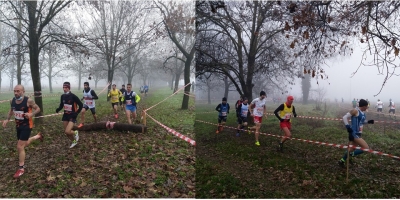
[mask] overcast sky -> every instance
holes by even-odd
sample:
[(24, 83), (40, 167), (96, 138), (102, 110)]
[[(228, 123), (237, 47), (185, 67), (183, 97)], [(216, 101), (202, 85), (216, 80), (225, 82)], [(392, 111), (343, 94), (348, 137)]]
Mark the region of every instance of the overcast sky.
[[(361, 50), (356, 50), (351, 56), (341, 57), (337, 57), (328, 61), (327, 64), (331, 67), (323, 66), (328, 76), (328, 80), (318, 80), (319, 85), (317, 85), (317, 80), (313, 79), (311, 80), (312, 88), (324, 87), (327, 91), (326, 97), (334, 101), (336, 97), (340, 102), (342, 97), (346, 101), (350, 101), (354, 98), (358, 99), (362, 98), (367, 99), (374, 103), (379, 99), (387, 106), (390, 98), (395, 102), (400, 102), (400, 94), (397, 92), (400, 85), (400, 78), (396, 76), (392, 76), (384, 86), (380, 94), (375, 97), (373, 96), (379, 93), (385, 77), (384, 75), (379, 75), (378, 68), (374, 66), (362, 66), (355, 75), (351, 78), (352, 73), (355, 72), (360, 64), (362, 58), (362, 54)], [(294, 95), (301, 95), (300, 80), (298, 80), (295, 88), (292, 90)], [(366, 60), (372, 60), (371, 56)]]

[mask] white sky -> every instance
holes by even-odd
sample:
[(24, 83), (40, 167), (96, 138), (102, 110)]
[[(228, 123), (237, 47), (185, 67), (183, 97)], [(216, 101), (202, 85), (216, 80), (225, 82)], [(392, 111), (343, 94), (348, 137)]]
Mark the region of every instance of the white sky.
[[(325, 66), (323, 68), (328, 76), (328, 80), (318, 80), (319, 86), (316, 79), (312, 79), (311, 82), (312, 88), (315, 89), (319, 87), (323, 87), (327, 90), (326, 97), (333, 101), (337, 98), (340, 102), (342, 97), (346, 103), (354, 98), (358, 99), (362, 98), (367, 99), (373, 103), (374, 103), (379, 99), (388, 105), (389, 99), (391, 99), (395, 102), (400, 102), (400, 94), (398, 94), (396, 89), (400, 84), (400, 78), (396, 76), (392, 76), (385, 85), (379, 95), (375, 97), (373, 96), (379, 93), (384, 79), (384, 75), (379, 75), (378, 68), (374, 66), (361, 66), (357, 73), (351, 78), (352, 73), (355, 72), (360, 64), (362, 57), (361, 51), (355, 51), (351, 56), (334, 58), (326, 63), (331, 67)], [(291, 93), (297, 96), (301, 96), (301, 82), (299, 79), (291, 91)]]

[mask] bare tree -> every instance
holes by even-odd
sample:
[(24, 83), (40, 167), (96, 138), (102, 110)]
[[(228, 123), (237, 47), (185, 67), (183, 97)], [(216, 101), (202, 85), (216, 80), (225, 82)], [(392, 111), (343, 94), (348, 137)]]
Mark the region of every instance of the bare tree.
[[(183, 55), (185, 65), (184, 72), (184, 84), (187, 85), (190, 83), (190, 79), (191, 65), (193, 61), (195, 52), (194, 44), (195, 40), (195, 27), (194, 29), (195, 20), (193, 2), (181, 2), (169, 1), (167, 5), (166, 3), (161, 1), (155, 2), (156, 7), (160, 10), (162, 16), (165, 29), (168, 36), (176, 46)], [(182, 102), (182, 109), (188, 109), (189, 96), (184, 94)], [(185, 87), (184, 92), (189, 95), (190, 92), (190, 87)]]

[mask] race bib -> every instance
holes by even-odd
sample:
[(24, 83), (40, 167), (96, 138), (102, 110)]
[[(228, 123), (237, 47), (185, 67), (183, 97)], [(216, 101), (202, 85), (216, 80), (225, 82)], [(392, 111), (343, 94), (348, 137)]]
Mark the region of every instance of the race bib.
[(89, 106), (92, 106), (93, 104), (93, 100), (85, 100), (85, 104)]
[(242, 111), (242, 116), (247, 116), (248, 111), (246, 110), (247, 111)]
[(64, 110), (67, 111), (71, 112), (72, 110), (72, 105), (68, 104), (64, 104)]
[(222, 116), (227, 116), (227, 112), (221, 112), (222, 114)]
[(14, 113), (15, 119), (19, 120), (23, 120), (24, 118), (24, 112), (22, 111), (14, 111)]
[(364, 126), (360, 126), (359, 129), (359, 133), (362, 133), (363, 127)]
[(291, 117), (291, 113), (287, 113), (285, 114), (283, 119), (290, 119)]
[(126, 100), (126, 105), (132, 105), (132, 101), (130, 100)]
[(262, 107), (261, 108), (257, 108), (256, 110), (257, 114), (262, 115), (264, 110)]

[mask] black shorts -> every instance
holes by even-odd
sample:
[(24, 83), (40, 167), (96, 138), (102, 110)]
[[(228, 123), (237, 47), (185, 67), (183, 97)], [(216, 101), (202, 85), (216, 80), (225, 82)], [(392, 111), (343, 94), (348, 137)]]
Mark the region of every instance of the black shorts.
[(119, 105), (126, 104), (126, 103), (125, 99), (123, 102), (121, 97), (120, 100)]
[(354, 138), (361, 138), (361, 133), (354, 133), (350, 134), (349, 132), (349, 141), (354, 141)]
[(389, 113), (393, 112), (394, 115), (395, 113), (395, 109), (391, 109), (390, 108)]
[(20, 126), (16, 128), (17, 130), (17, 139), (23, 141), (28, 141), (28, 140), (30, 137), (31, 131), (32, 129), (28, 126), (24, 125), (26, 126)]
[(237, 120), (238, 124), (241, 124), (245, 122), (248, 122), (248, 118), (247, 117), (243, 117), (242, 116), (238, 117), (238, 122)]
[(76, 123), (76, 120), (77, 114), (68, 114), (64, 113), (62, 119), (62, 121), (67, 121), (71, 122)]
[(111, 103), (111, 104), (114, 109), (114, 105), (118, 106), (119, 103), (117, 102), (115, 103)]
[(382, 108), (377, 108), (377, 112), (382, 112)]
[(87, 110), (86, 111), (90, 109), (92, 114), (94, 115), (96, 113), (95, 108), (96, 107), (90, 108), (86, 105), (85, 106), (84, 104), (83, 109)]
[(226, 122), (227, 120), (227, 116), (218, 116), (218, 123), (222, 123), (220, 122), (222, 121)]

